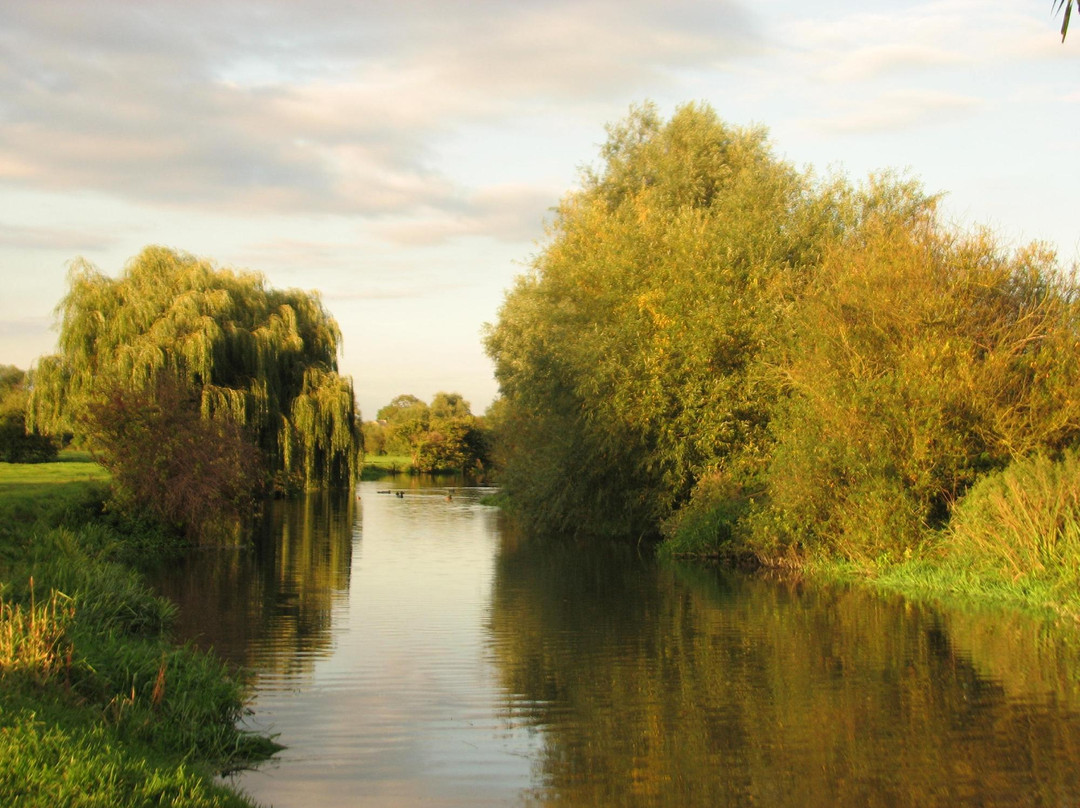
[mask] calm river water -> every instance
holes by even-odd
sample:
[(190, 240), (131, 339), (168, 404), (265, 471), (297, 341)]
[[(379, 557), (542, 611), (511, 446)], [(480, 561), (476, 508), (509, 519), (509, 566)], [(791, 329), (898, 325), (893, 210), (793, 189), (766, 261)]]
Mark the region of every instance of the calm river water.
[(356, 497), (319, 497), (276, 505), (263, 537), (253, 551), (199, 551), (172, 570), (160, 587), (181, 605), (181, 633), (255, 672), (251, 727), (276, 735), (287, 748), (272, 761), (231, 781), (263, 805), (281, 807), (526, 805), (617, 806), (1080, 806), (1080, 641), (1016, 617), (944, 611), (856, 591), (734, 574), (701, 565), (659, 565), (632, 547), (527, 541), (513, 534), (498, 510), (480, 504), (481, 489), (443, 489), (405, 477), (392, 482), (361, 483)]

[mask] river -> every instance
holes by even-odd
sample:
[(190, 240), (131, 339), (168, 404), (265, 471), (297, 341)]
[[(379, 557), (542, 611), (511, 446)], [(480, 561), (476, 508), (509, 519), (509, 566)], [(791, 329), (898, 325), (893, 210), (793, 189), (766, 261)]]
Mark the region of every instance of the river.
[(179, 634), (252, 671), (255, 692), (247, 725), (273, 735), (286, 747), (273, 761), (229, 779), (262, 805), (284, 808), (351, 806), (1080, 806), (1080, 638), (1016, 615), (951, 611), (846, 588), (740, 574), (698, 564), (659, 564), (638, 546), (522, 538), (482, 497), (485, 491), (404, 478), (358, 485), (356, 496), (317, 496), (275, 505), (252, 549), (195, 551), (161, 578), (160, 589), (180, 604)]

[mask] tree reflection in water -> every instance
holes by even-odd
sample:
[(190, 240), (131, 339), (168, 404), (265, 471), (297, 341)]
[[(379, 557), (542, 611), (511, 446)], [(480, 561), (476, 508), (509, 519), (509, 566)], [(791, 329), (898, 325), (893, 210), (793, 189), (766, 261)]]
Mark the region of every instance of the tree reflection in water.
[(983, 616), (933, 608), (857, 590), (738, 574), (699, 565), (660, 565), (634, 546), (524, 540), (476, 502), (455, 496), (452, 504), (422, 489), (404, 502), (370, 493), (363, 545), (365, 565), (351, 563), (360, 528), (359, 502), (348, 496), (275, 504), (263, 540), (249, 550), (197, 551), (162, 579), (162, 590), (180, 602), (181, 633), (258, 672), (257, 691), (289, 747), (279, 770), (244, 782), (277, 804), (333, 804), (402, 804), (465, 805), (514, 803), (579, 806), (841, 806), (1080, 805), (1080, 639), (1020, 617)]
[(329, 652), (331, 616), (335, 604), (348, 596), (353, 533), (358, 521), (358, 504), (348, 492), (319, 492), (294, 501), (271, 501), (250, 546), (198, 550), (176, 561), (182, 568), (168, 570), (158, 577), (157, 589), (180, 605), (177, 635), (204, 648), (212, 648), (227, 661), (258, 671), (261, 677), (289, 677), (308, 672), (315, 660)]
[(1077, 804), (1080, 799), (1080, 729), (1076, 646), (1062, 633), (1053, 642), (1028, 620), (953, 614), (857, 590), (804, 585), (694, 566), (661, 566), (639, 557), (634, 547), (602, 547), (559, 541), (532, 542), (507, 536), (498, 557), (489, 630), (510, 721), (532, 724), (545, 738), (528, 803), (582, 806), (643, 805), (916, 806)]

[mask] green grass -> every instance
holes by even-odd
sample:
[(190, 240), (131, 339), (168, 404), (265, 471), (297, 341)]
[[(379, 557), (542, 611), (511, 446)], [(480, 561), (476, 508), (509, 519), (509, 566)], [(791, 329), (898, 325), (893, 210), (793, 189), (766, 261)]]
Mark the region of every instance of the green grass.
[(955, 560), (916, 558), (897, 560), (882, 559), (875, 562), (854, 564), (843, 560), (822, 558), (808, 562), (800, 570), (809, 578), (829, 581), (854, 583), (884, 592), (900, 594), (911, 600), (937, 603), (963, 611), (1006, 611), (1026, 614), (1036, 618), (1066, 625), (1075, 625), (1080, 619), (1080, 592), (1063, 590), (1060, 581), (1032, 576), (1011, 579), (969, 559)]
[(106, 725), (70, 711), (44, 710), (23, 706), (3, 710), (0, 714), (0, 793), (7, 808), (52, 806), (95, 807), (166, 805), (176, 808), (243, 808), (252, 804), (236, 794), (207, 780), (197, 768), (163, 758), (150, 747), (120, 742)]
[(161, 541), (144, 527), (102, 512), (102, 501), (107, 492), (107, 474), (86, 457), (68, 455), (58, 462), (28, 466), (0, 464), (0, 806), (251, 806), (250, 802), (213, 782), (212, 774), (267, 757), (278, 748), (270, 739), (237, 730), (236, 723), (244, 709), (244, 682), (212, 656), (170, 643), (168, 630), (176, 607), (152, 594), (128, 560)]
[(389, 475), (412, 473), (413, 469), (412, 458), (408, 455), (384, 455), (366, 454), (361, 475), (362, 480), (377, 480)]
[[(0, 463), (0, 524), (15, 522), (25, 524), (48, 518), (54, 513), (90, 499), (104, 499), (110, 477), (107, 471), (83, 452), (64, 451), (56, 462), (25, 464)], [(0, 536), (4, 532), (0, 526)]]

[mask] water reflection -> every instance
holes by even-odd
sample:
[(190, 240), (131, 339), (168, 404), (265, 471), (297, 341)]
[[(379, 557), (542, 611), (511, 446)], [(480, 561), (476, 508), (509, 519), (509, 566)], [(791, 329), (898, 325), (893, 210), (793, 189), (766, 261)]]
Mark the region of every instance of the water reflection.
[(249, 547), (198, 549), (179, 561), (176, 567), (161, 573), (157, 588), (180, 605), (177, 634), (203, 648), (212, 648), (224, 659), (247, 668), (264, 679), (293, 677), (310, 670), (315, 659), (329, 651), (332, 616), (335, 606), (347, 598), (354, 533), (359, 525), (359, 507), (353, 497), (343, 492), (322, 492), (288, 502), (272, 501)]
[[(942, 616), (935, 611), (853, 590), (822, 588), (742, 576), (696, 566), (661, 568), (638, 558), (631, 549), (512, 542), (506, 545), (498, 560), (490, 630), (506, 698), (504, 712), (541, 730), (544, 741), (528, 803), (585, 806), (636, 805), (912, 806), (959, 805), (1074, 805), (1080, 800), (1080, 720), (1077, 713), (1075, 648), (1066, 643), (1050, 656), (1020, 630), (999, 631), (1000, 622), (969, 615)], [(954, 630), (971, 640), (965, 647), (951, 638)], [(994, 678), (1003, 669), (1024, 674)]]
[(278, 806), (424, 805), (711, 806), (830, 806), (1080, 805), (1080, 640), (1022, 618), (943, 611), (859, 591), (735, 574), (699, 565), (659, 565), (635, 546), (523, 540), (475, 489), (447, 495), (446, 484), (407, 478), (394, 485), (403, 496), (380, 494), (388, 484), (362, 483), (356, 497), (318, 498), (276, 505), (264, 539), (249, 551), (199, 551), (173, 571), (161, 587), (181, 603), (181, 630), (257, 674), (253, 726), (276, 734), (287, 747), (272, 764), (234, 780), (263, 804)]

